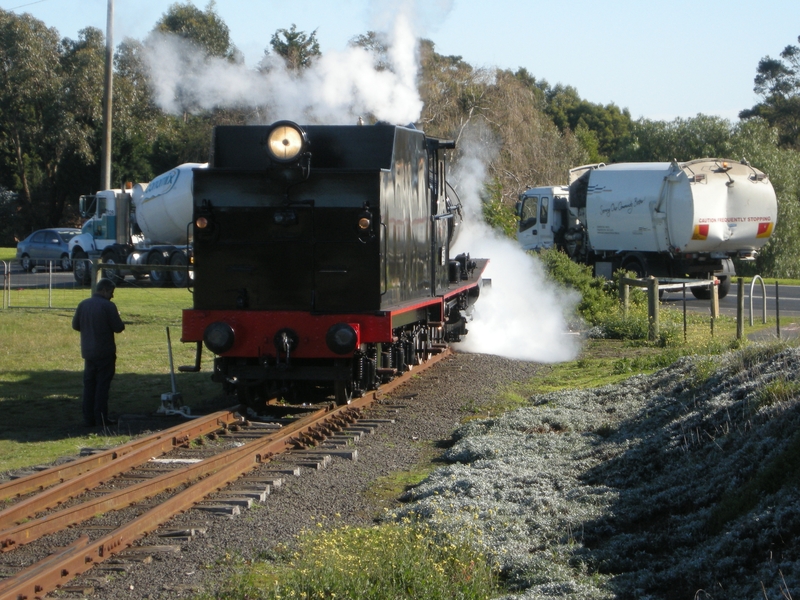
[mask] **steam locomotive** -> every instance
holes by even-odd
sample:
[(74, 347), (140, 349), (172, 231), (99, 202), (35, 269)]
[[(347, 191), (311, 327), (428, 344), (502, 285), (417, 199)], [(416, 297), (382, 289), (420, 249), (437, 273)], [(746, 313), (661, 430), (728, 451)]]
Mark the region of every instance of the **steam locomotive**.
[(287, 120), (267, 126), (216, 126), (207, 168), (194, 170), (193, 201), (193, 307), (183, 312), (182, 341), (197, 343), (197, 369), (203, 345), (215, 355), (212, 378), (255, 410), (277, 399), (333, 398), (341, 405), (418, 364), (467, 333), (466, 322), (483, 284), (482, 274), (488, 261), (461, 254), (451, 258), (449, 249), (461, 226), (461, 205), (446, 178), (445, 150), (454, 148), (454, 142), (428, 137), (415, 128), (384, 124), (344, 126), (300, 126)]

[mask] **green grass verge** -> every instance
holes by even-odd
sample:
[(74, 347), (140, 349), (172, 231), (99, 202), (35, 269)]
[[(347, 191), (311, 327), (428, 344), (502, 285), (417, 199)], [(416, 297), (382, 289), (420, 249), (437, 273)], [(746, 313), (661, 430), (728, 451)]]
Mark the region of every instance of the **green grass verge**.
[(0, 247), (0, 261), (8, 261), (16, 258), (16, 248), (8, 248)]
[[(85, 430), (82, 426), (81, 402), (83, 361), (80, 356), (79, 334), (70, 327), (75, 306), (90, 294), (88, 289), (60, 290), (59, 309), (8, 308), (0, 311), (0, 407), (0, 472), (48, 462), (61, 456), (73, 454), (82, 447), (118, 444), (130, 438), (123, 429), (120, 435), (108, 436)], [(180, 344), (181, 309), (191, 307), (191, 296), (186, 289), (148, 289), (123, 286), (117, 288), (114, 300), (126, 325), (126, 330), (117, 336), (117, 372), (111, 388), (110, 411), (112, 415), (153, 413), (159, 407), (161, 394), (171, 391), (166, 333), (166, 327), (170, 327), (175, 366), (194, 363), (194, 345)], [(184, 404), (194, 408), (201, 408), (220, 395), (219, 386), (210, 381), (210, 361), (200, 373), (176, 373), (177, 389), (183, 394)], [(24, 304), (26, 294), (35, 295), (42, 291), (16, 291), (15, 299)]]

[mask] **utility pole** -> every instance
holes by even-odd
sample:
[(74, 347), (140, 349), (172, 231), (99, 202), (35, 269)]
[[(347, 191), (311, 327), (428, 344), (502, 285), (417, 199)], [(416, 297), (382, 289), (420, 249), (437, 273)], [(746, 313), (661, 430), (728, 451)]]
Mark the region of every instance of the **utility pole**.
[(101, 166), (101, 189), (111, 189), (111, 166), (112, 128), (113, 62), (113, 0), (108, 0), (105, 75), (105, 86), (103, 102), (103, 132)]

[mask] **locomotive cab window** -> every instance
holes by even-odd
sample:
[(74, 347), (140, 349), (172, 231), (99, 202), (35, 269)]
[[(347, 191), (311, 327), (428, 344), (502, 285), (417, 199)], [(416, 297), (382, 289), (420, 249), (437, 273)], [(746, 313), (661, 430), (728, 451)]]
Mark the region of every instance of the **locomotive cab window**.
[(546, 225), (548, 221), (549, 197), (541, 197), (541, 203), (539, 217), (539, 221), (541, 225)]
[(520, 215), (520, 224), (519, 226), (520, 230), (524, 230), (536, 225), (537, 223), (538, 201), (538, 197), (528, 197), (523, 202), (523, 203)]

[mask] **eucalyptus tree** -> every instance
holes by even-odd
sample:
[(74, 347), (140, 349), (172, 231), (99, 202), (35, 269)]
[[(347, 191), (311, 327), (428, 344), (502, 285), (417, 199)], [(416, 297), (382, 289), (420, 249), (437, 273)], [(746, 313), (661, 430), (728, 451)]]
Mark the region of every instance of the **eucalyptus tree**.
[(8, 173), (3, 181), (9, 188), (18, 191), (17, 199), (21, 220), (21, 230), (15, 235), (23, 235), (38, 226), (56, 224), (59, 216), (53, 203), (60, 162), (69, 147), (83, 148), (75, 121), (65, 101), (63, 90), (64, 76), (61, 60), (61, 46), (56, 31), (28, 14), (18, 15), (0, 9), (0, 140)]
[(761, 101), (751, 108), (741, 111), (739, 115), (743, 120), (759, 116), (778, 129), (780, 144), (800, 150), (800, 46), (787, 45), (780, 54), (780, 58), (764, 57), (759, 62), (755, 79), (754, 91), (762, 97)]
[[(151, 164), (156, 174), (186, 162), (205, 162), (208, 157), (212, 130), (215, 125), (229, 123), (242, 124), (246, 114), (243, 110), (222, 109), (202, 110), (197, 102), (196, 91), (179, 87), (176, 93), (183, 114), (177, 115), (163, 115), (153, 129)], [(173, 3), (153, 28), (153, 33), (174, 35), (189, 43), (193, 58), (183, 57), (185, 70), (204, 69), (207, 61), (220, 58), (235, 63), (243, 63), (243, 57), (231, 40), (229, 28), (215, 10), (215, 4), (212, 0), (203, 11), (189, 2)], [(126, 58), (134, 64), (140, 49), (132, 45), (127, 50)], [(136, 87), (143, 91), (146, 85), (137, 78)], [(150, 123), (154, 116), (147, 110), (143, 112)], [(146, 103), (140, 102), (140, 110), (146, 108)], [(151, 139), (142, 132), (146, 139)]]
[(205, 54), (209, 56), (227, 58), (233, 61), (241, 60), (241, 55), (231, 40), (229, 28), (215, 10), (216, 3), (212, 0), (207, 6), (205, 10), (201, 10), (190, 2), (177, 2), (171, 5), (167, 11), (155, 25), (154, 31), (162, 33), (177, 35), (202, 49)]
[[(292, 24), (290, 29), (281, 28), (275, 31), (270, 40), (272, 51), (278, 56), (282, 57), (288, 69), (298, 71), (310, 67), (314, 60), (319, 57), (321, 53), (315, 30), (308, 34), (302, 31), (298, 31), (295, 24)], [(265, 55), (269, 56), (269, 49), (264, 50)]]
[(478, 159), (486, 168), (486, 185), (482, 191), (484, 214), (490, 222), (508, 234), (512, 233), (514, 223), (513, 208), (519, 193), (528, 186), (566, 183), (569, 167), (585, 162), (586, 154), (570, 131), (560, 132), (541, 108), (541, 92), (507, 71), (475, 68), (458, 56), (447, 56), (436, 53), (433, 42), (422, 40), (420, 50), (422, 68), (419, 89), (425, 104), (420, 121), (426, 132), (439, 137), (453, 138), (456, 142), (456, 162), (465, 165), (468, 159)]

